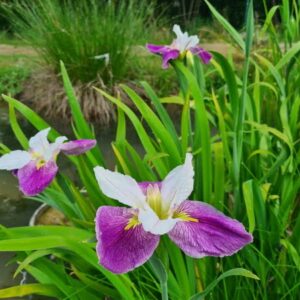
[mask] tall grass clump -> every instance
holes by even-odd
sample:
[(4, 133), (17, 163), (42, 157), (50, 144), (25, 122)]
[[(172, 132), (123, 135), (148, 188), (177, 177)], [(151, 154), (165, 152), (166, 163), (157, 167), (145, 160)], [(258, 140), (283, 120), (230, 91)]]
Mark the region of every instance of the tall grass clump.
[(73, 81), (90, 82), (99, 77), (107, 84), (123, 78), (127, 75), (132, 64), (133, 52), (131, 47), (146, 41), (149, 26), (153, 26), (154, 21), (149, 22), (153, 12), (153, 5), (149, 4), (144, 1), (131, 0), (127, 1), (70, 1), (48, 0), (20, 1), (16, 0), (9, 6), (4, 7), (5, 14), (18, 34), (38, 51), (44, 60), (59, 73), (59, 60), (64, 62)]

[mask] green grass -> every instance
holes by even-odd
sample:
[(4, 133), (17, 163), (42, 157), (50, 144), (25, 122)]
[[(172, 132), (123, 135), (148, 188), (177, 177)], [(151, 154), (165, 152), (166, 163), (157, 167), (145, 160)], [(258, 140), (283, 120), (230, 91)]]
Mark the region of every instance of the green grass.
[(14, 96), (22, 92), (23, 88), (24, 81), (28, 78), (31, 72), (32, 68), (32, 62), (28, 56), (24, 55), (2, 55), (0, 58), (0, 94), (8, 94)]
[[(141, 1), (131, 0), (127, 3), (122, 1), (115, 5), (113, 1), (77, 1), (75, 6), (74, 1), (65, 1), (63, 5), (59, 0), (35, 0), (34, 3), (26, 3), (22, 1), (13, 1), (12, 6), (4, 6), (7, 17), (18, 34), (38, 51), (44, 60), (59, 73), (59, 61), (63, 60), (74, 81), (79, 80), (85, 82), (96, 80), (98, 76), (108, 84), (125, 78), (134, 63), (134, 58), (131, 47), (140, 44), (144, 44), (149, 33), (155, 26), (155, 21), (152, 17), (153, 6)], [(108, 65), (102, 55), (109, 55)]]
[(19, 38), (14, 35), (9, 33), (5, 31), (1, 31), (0, 34), (0, 44), (10, 45), (17, 46), (22, 46), (26, 43)]

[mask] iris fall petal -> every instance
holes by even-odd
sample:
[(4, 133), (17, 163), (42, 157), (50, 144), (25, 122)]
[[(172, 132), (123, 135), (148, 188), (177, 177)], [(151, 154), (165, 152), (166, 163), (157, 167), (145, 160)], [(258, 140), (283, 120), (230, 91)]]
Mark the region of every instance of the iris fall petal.
[(159, 242), (159, 237), (143, 230), (142, 224), (136, 224), (136, 225), (126, 229), (129, 221), (134, 215), (132, 209), (117, 207), (103, 206), (98, 209), (95, 221), (96, 222), (97, 248), (97, 253), (101, 264), (111, 272), (119, 274), (128, 272), (145, 263), (150, 258), (157, 247)]
[(177, 210), (177, 212), (185, 213), (192, 218), (196, 219), (198, 221), (186, 221), (178, 222), (175, 226), (169, 233), (170, 239), (188, 255), (197, 258), (208, 256), (228, 256), (233, 254), (242, 248), (253, 240), (252, 235), (247, 232), (242, 224), (236, 220), (228, 217), (211, 206), (205, 203), (196, 201), (187, 201), (189, 200), (183, 202)]
[(32, 161), (28, 164), (22, 168), (18, 170), (17, 175), (19, 181), (19, 185), (20, 189), (25, 195), (29, 196), (33, 196), (38, 194), (44, 190), (53, 180), (58, 170), (58, 167), (54, 161), (50, 160), (41, 167), (37, 168), (36, 162)]
[(60, 150), (64, 152), (65, 154), (70, 155), (78, 155), (83, 153), (89, 150), (95, 146), (96, 144), (96, 140), (86, 139), (82, 139), (80, 140), (76, 140), (68, 142), (65, 143), (60, 146)]

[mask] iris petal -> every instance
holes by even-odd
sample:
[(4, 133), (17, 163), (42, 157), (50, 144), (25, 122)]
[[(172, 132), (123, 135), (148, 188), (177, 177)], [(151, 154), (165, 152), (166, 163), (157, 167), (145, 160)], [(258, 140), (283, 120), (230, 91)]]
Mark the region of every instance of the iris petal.
[(182, 212), (190, 217), (198, 220), (198, 222), (190, 221), (186, 221), (178, 222), (169, 234), (170, 239), (188, 255), (197, 258), (208, 256), (219, 256), (219, 257), (231, 255), (238, 251), (253, 240), (252, 235), (247, 232), (242, 224), (236, 220), (230, 218), (225, 215), (206, 203), (195, 201), (187, 201), (189, 200), (183, 202), (176, 212), (178, 213)]
[(36, 162), (37, 161), (32, 161), (28, 164), (22, 168), (18, 170), (17, 175), (19, 182), (20, 189), (25, 195), (29, 196), (33, 196), (38, 194), (44, 190), (53, 180), (58, 170), (56, 163), (51, 160), (38, 168)]
[(177, 167), (170, 172), (163, 181), (161, 188), (161, 193), (163, 201), (163, 206), (172, 208), (176, 207), (185, 200), (186, 200), (193, 190), (194, 178), (194, 172), (192, 162), (192, 156), (189, 152), (187, 155), (186, 153), (185, 163)]
[(96, 140), (88, 139), (80, 139), (82, 140), (77, 140), (68, 142), (63, 144), (60, 146), (60, 150), (64, 152), (65, 154), (70, 155), (78, 155), (83, 153), (89, 150), (95, 146), (96, 144)]
[(49, 143), (47, 137), (51, 129), (52, 128), (46, 128), (46, 129), (39, 131), (37, 134), (30, 138), (29, 142), (29, 146), (31, 150), (40, 154), (41, 155), (43, 155), (46, 150), (48, 149), (49, 145)]
[(146, 203), (146, 198), (142, 191), (135, 180), (131, 177), (117, 172), (113, 172), (102, 167), (99, 166), (94, 168), (95, 175), (98, 182), (99, 186), (104, 194), (109, 197), (114, 199), (126, 205), (136, 208), (143, 207)]
[(162, 63), (162, 67), (165, 69), (169, 67), (169, 61), (178, 58), (180, 54), (180, 51), (176, 49), (168, 49), (163, 52), (162, 53), (162, 58), (163, 62)]
[(169, 48), (169, 47), (162, 45), (147, 44), (146, 47), (151, 53), (156, 54), (161, 54), (168, 50)]
[(15, 170), (19, 169), (23, 167), (30, 162), (31, 159), (31, 155), (26, 151), (18, 150), (14, 150), (16, 151), (11, 151), (11, 152), (4, 155), (0, 158), (0, 169), (5, 170)]
[(161, 54), (162, 56), (163, 61), (162, 66), (164, 68), (168, 68), (169, 64), (169, 61), (174, 59), (178, 58), (180, 54), (180, 50), (178, 49), (173, 48), (169, 46), (155, 45), (151, 44), (147, 44), (146, 46), (148, 50), (152, 53), (157, 54)]
[(145, 263), (150, 258), (157, 247), (159, 242), (159, 236), (150, 233), (145, 231), (144, 230), (141, 224), (130, 227), (127, 226), (130, 221), (134, 216), (134, 213), (132, 209), (117, 207), (103, 206), (98, 209), (95, 221), (96, 223), (96, 236), (98, 241), (97, 246), (97, 254), (100, 260), (100, 264), (112, 272), (118, 274), (128, 272)]
[(204, 64), (208, 64), (212, 58), (212, 55), (207, 51), (202, 48), (203, 47), (195, 46), (197, 47), (192, 47), (190, 50), (193, 54), (198, 55), (200, 59), (201, 59)]

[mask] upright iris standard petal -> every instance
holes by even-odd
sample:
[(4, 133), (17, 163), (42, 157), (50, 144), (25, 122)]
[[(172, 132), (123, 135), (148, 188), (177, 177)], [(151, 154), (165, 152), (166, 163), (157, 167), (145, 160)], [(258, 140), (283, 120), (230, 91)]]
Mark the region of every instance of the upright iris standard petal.
[(98, 166), (94, 168), (95, 175), (99, 185), (102, 191), (105, 195), (118, 201), (126, 205), (136, 208), (144, 207), (146, 198), (136, 181), (128, 175), (124, 175), (119, 173), (110, 171)]
[(60, 149), (63, 144), (67, 139), (67, 137), (63, 136), (59, 136), (61, 137), (57, 137), (54, 143), (49, 144), (48, 148), (44, 151), (43, 156), (43, 158), (47, 161), (53, 159), (51, 160), (55, 160), (60, 151)]
[(60, 146), (60, 150), (64, 152), (65, 154), (70, 155), (78, 155), (83, 153), (93, 148), (96, 144), (96, 140), (86, 139), (82, 139), (80, 140), (76, 140), (65, 143)]
[(31, 137), (29, 141), (29, 145), (30, 149), (41, 154), (48, 148), (50, 144), (49, 143), (47, 137), (51, 129), (52, 128), (46, 128), (37, 133), (35, 136)]
[(178, 222), (175, 226), (169, 233), (169, 238), (188, 255), (197, 258), (208, 256), (228, 256), (233, 254), (242, 248), (253, 240), (252, 235), (247, 232), (242, 224), (236, 220), (230, 218), (225, 215), (206, 203), (195, 201), (184, 201), (177, 210), (176, 214), (184, 215), (194, 219), (194, 221), (186, 221)]
[(194, 172), (192, 162), (192, 154), (186, 154), (185, 163), (177, 167), (171, 171), (163, 181), (161, 187), (161, 193), (163, 200), (163, 205), (166, 207), (173, 207), (177, 206), (185, 200), (186, 200), (193, 190), (194, 178)]
[(194, 36), (189, 36), (187, 32), (182, 33), (180, 26), (176, 24), (173, 27), (173, 31), (176, 35), (176, 38), (171, 45), (171, 46), (175, 47), (180, 50), (181, 53), (191, 48), (196, 46), (199, 42), (199, 38), (197, 36), (193, 35)]
[(17, 150), (15, 151), (13, 151), (4, 155), (0, 158), (0, 169), (3, 170), (15, 170), (19, 169), (23, 167), (31, 161), (31, 156), (27, 151)]
[(33, 196), (41, 192), (51, 183), (55, 176), (58, 170), (56, 163), (54, 161), (50, 160), (38, 169), (34, 161), (32, 161), (28, 164), (22, 168), (18, 170), (17, 175), (19, 181), (19, 185), (20, 189), (25, 195), (29, 196)]
[(104, 267), (113, 272), (118, 274), (128, 272), (145, 263), (150, 258), (157, 247), (159, 242), (159, 236), (144, 231), (142, 225), (138, 223), (128, 227), (128, 225), (131, 219), (135, 217), (133, 209), (117, 207), (103, 206), (98, 209), (95, 221), (96, 222), (97, 248), (97, 253), (101, 263)]

